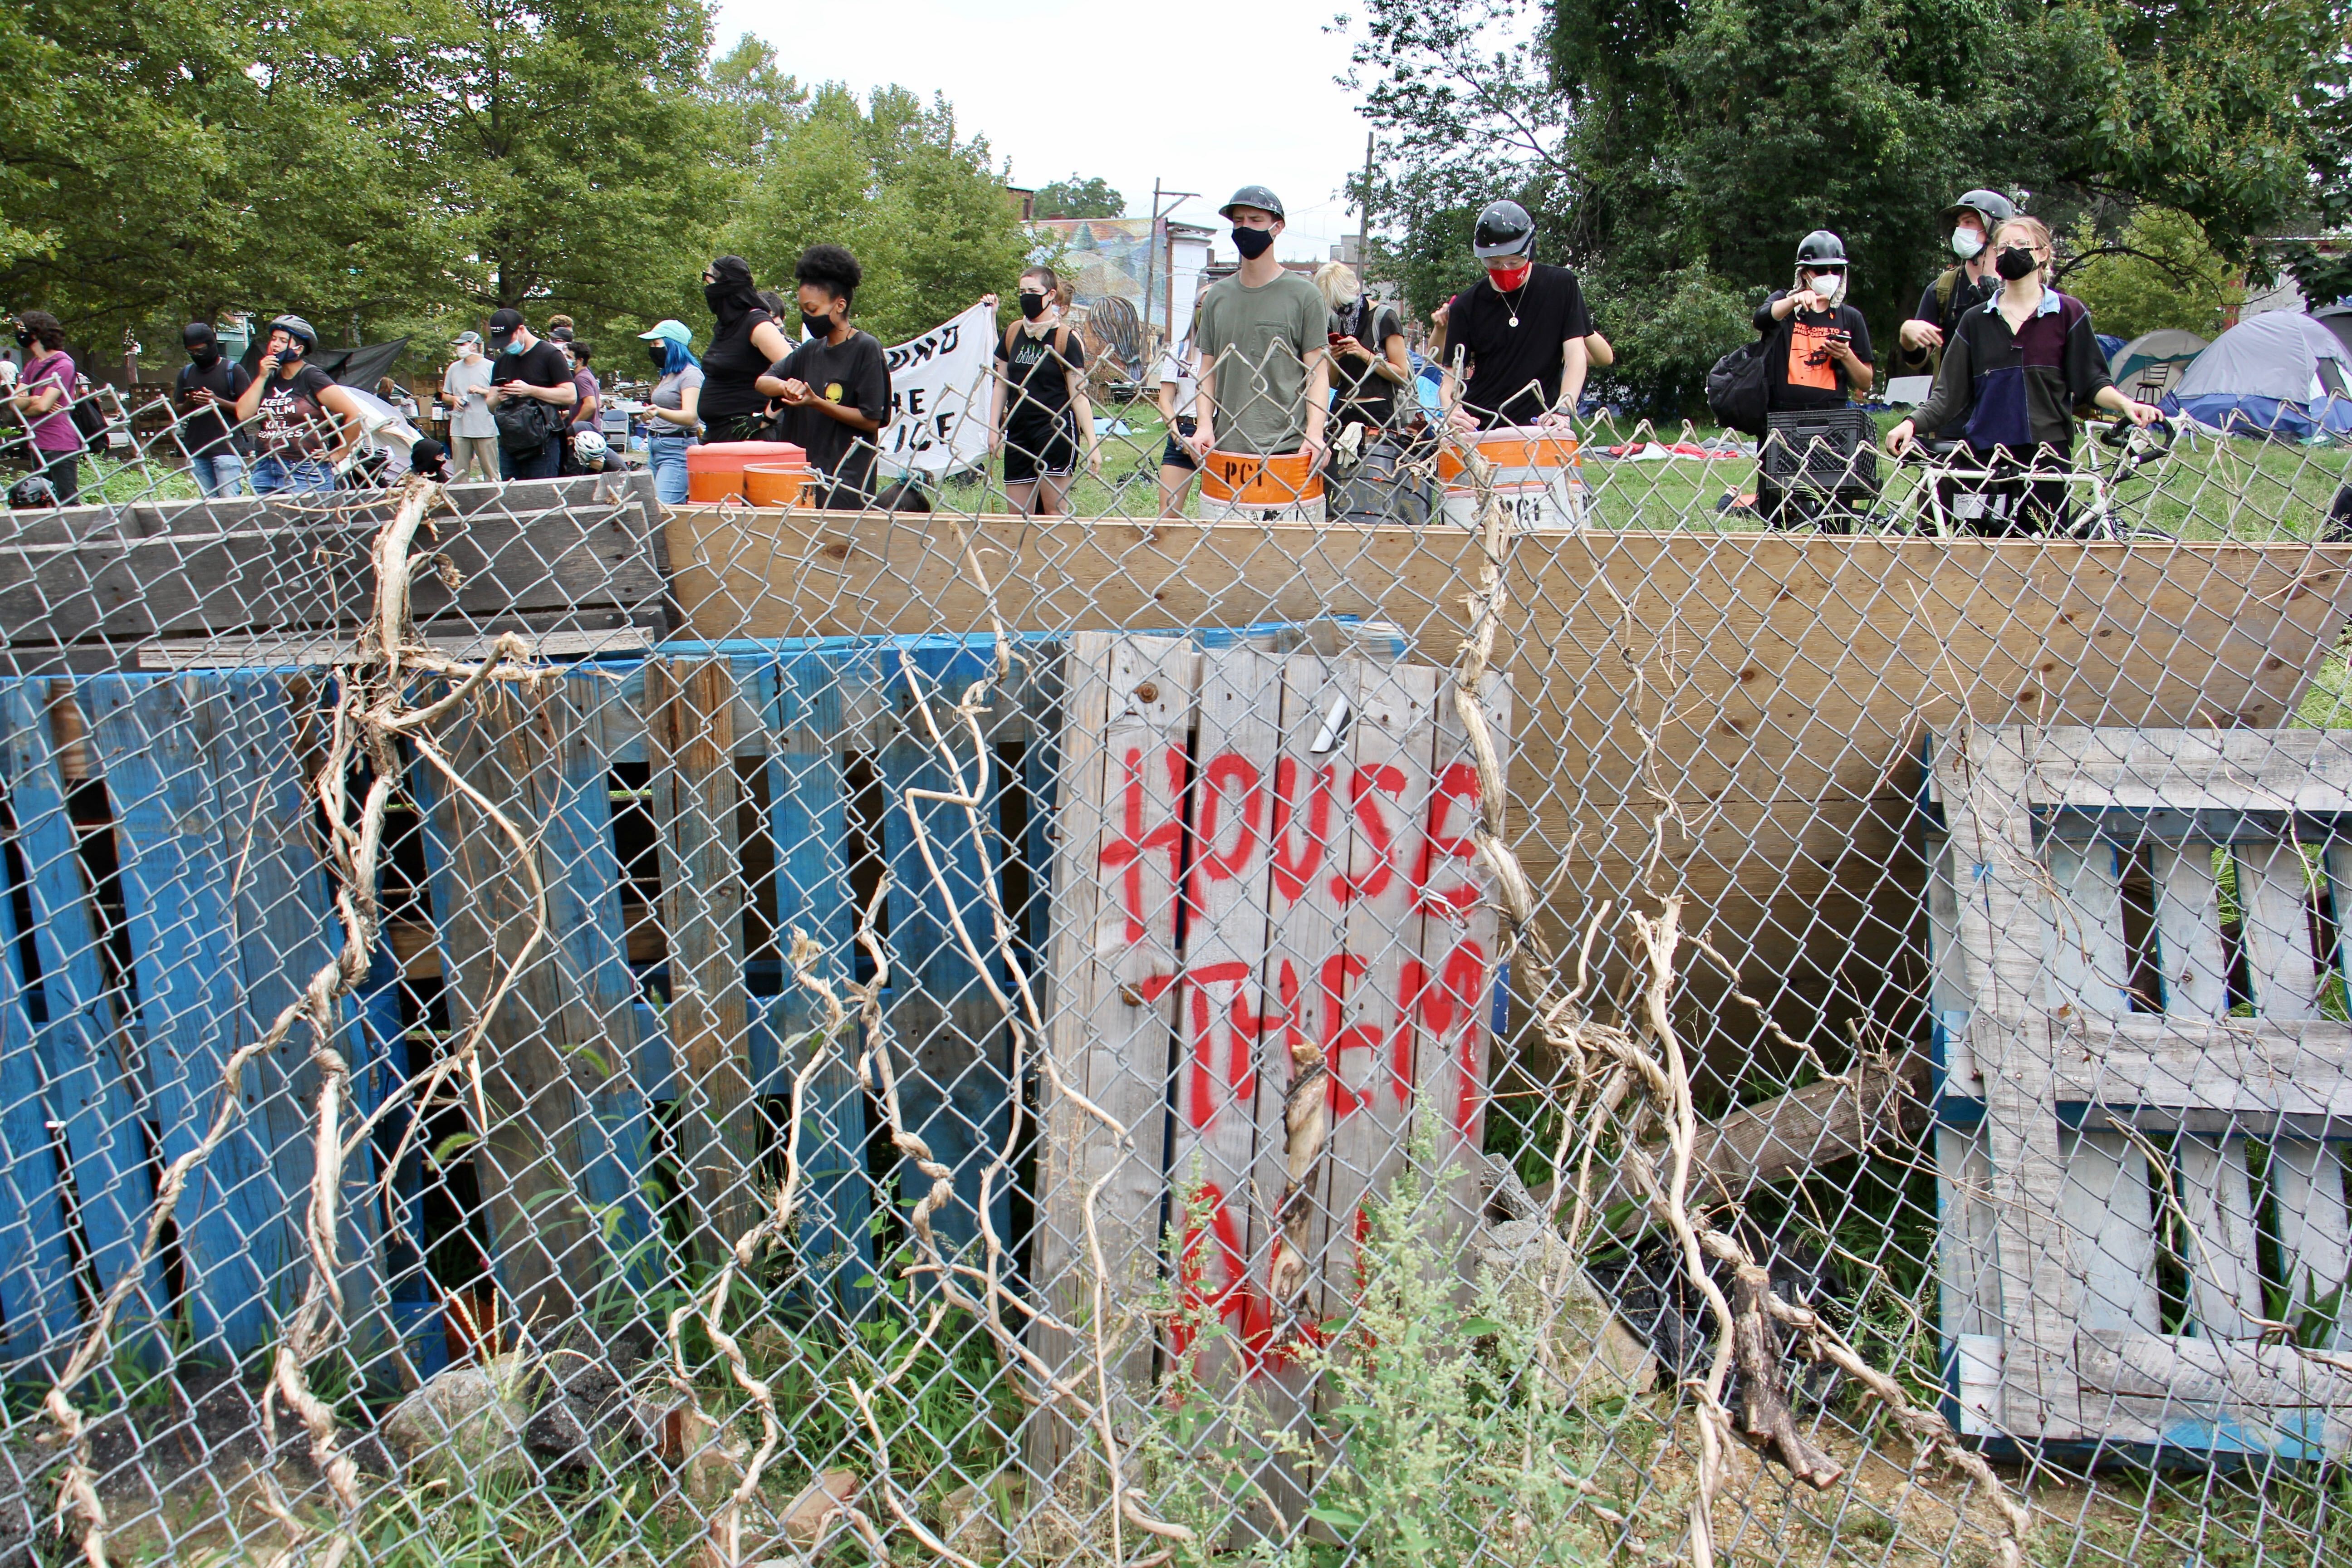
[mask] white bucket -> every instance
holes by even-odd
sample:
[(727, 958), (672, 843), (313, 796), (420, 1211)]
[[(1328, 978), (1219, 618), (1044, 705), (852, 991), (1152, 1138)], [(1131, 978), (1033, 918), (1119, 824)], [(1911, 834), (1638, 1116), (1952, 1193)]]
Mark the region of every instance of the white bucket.
[[(1580, 447), (1576, 440), (1529, 428), (1502, 428), (1481, 433), (1475, 445), (1493, 474), (1492, 494), (1504, 513), (1506, 526), (1515, 531), (1578, 531), (1589, 526), (1589, 496), (1581, 473)], [(1440, 513), (1445, 521), (1466, 528), (1483, 527), (1483, 498), (1455, 447), (1441, 447), (1438, 471), (1444, 485)]]

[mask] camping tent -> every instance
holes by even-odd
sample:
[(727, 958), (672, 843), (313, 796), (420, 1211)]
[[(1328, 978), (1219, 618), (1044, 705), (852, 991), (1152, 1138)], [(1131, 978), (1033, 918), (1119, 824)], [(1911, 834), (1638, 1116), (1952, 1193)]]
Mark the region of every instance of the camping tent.
[(2227, 432), (2304, 440), (2323, 430), (2338, 434), (2352, 433), (2352, 353), (2326, 325), (2301, 312), (2281, 310), (2255, 315), (2227, 331), (2200, 354), (2161, 404), (2168, 413), (2183, 413), (2201, 425)]
[(2159, 329), (2137, 337), (2109, 356), (2110, 375), (2118, 386), (2133, 395), (2148, 401), (2176, 385), (2194, 358), (2208, 346), (2208, 339), (2180, 329)]
[(2336, 305), (2314, 311), (2313, 318), (2327, 327), (2345, 343), (2348, 351), (2352, 351), (2352, 306)]

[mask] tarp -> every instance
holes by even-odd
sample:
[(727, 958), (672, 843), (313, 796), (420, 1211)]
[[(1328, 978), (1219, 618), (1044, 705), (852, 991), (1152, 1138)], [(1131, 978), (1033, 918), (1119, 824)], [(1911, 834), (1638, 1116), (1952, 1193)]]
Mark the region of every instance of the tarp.
[(2156, 391), (2176, 384), (2190, 362), (2208, 346), (2208, 340), (2191, 331), (2177, 329), (2159, 329), (2137, 337), (2109, 354), (2109, 374), (2117, 385), (2132, 391), (2131, 383), (2152, 367), (2163, 366), (2168, 372)]
[(2321, 432), (2352, 434), (2352, 353), (2327, 327), (2300, 311), (2274, 311), (2251, 317), (2222, 334), (2198, 357), (2161, 404), (2167, 412), (2183, 414), (2201, 425), (2228, 433), (2305, 440)]
[[(408, 346), (411, 338), (406, 336), (383, 343), (340, 349), (318, 348), (308, 356), (310, 362), (323, 370), (340, 384), (372, 391)], [(259, 363), (266, 352), (268, 329), (258, 328), (241, 362), (249, 374), (258, 374)]]

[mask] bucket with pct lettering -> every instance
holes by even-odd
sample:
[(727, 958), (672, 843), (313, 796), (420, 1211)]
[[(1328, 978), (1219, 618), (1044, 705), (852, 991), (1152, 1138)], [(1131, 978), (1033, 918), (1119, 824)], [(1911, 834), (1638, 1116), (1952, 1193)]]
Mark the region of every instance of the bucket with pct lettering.
[(1264, 456), (1212, 450), (1201, 467), (1201, 500), (1198, 512), (1202, 521), (1320, 521), (1324, 520), (1324, 479), (1306, 455), (1292, 453)]
[[(1557, 437), (1535, 428), (1507, 427), (1481, 432), (1475, 447), (1491, 469), (1494, 497), (1503, 509), (1507, 526), (1513, 530), (1579, 530), (1588, 525), (1590, 507), (1582, 475), (1580, 444), (1572, 437)], [(1482, 526), (1481, 496), (1457, 445), (1449, 442), (1439, 449), (1438, 472), (1444, 489), (1441, 511), (1445, 521), (1471, 529)]]

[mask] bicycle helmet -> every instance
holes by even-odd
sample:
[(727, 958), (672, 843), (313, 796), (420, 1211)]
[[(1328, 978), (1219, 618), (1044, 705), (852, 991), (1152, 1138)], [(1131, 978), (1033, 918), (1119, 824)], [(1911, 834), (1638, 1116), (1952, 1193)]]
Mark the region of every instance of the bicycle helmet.
[(1473, 237), (1474, 255), (1480, 259), (1522, 256), (1532, 258), (1536, 237), (1533, 220), (1522, 205), (1507, 199), (1489, 203), (1479, 214)]
[(572, 437), (573, 454), (583, 465), (593, 468), (599, 467), (605, 461), (609, 449), (608, 443), (601, 433), (593, 429), (583, 429)]
[(2017, 215), (2016, 205), (2010, 198), (1992, 189), (1978, 188), (1964, 193), (1943, 215), (1943, 221), (1948, 225), (1955, 224), (1963, 214), (1975, 214), (1982, 224), (1988, 239), (2000, 224)]
[(306, 352), (315, 350), (318, 342), (318, 333), (306, 320), (291, 313), (277, 317), (269, 322), (268, 331), (283, 331), (304, 345)]

